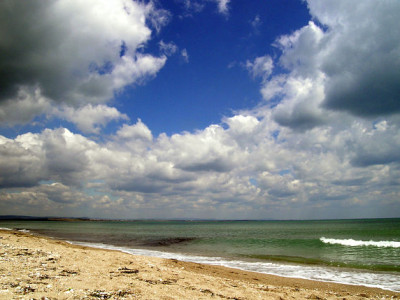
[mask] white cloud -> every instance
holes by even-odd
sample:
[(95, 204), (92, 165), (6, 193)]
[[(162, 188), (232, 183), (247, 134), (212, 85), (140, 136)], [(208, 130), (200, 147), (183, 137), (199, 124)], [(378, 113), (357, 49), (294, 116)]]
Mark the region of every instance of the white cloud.
[(187, 17), (191, 17), (193, 13), (197, 13), (201, 12), (204, 8), (205, 4), (204, 1), (190, 0), (184, 0), (183, 3), (185, 11), (185, 16)]
[(278, 87), (274, 86), (266, 85), (263, 91), (264, 95), (270, 94), (272, 96), (276, 95), (276, 93), (283, 95), (281, 102), (274, 108), (273, 117), (280, 125), (287, 126), (295, 130), (307, 130), (319, 125), (325, 124), (329, 121), (331, 113), (323, 111), (320, 106), (324, 98), (324, 91), (323, 86), (324, 78), (321, 74), (319, 78), (315, 77), (314, 79), (291, 76), (284, 81), (284, 85), (279, 88), (279, 77), (278, 80)]
[[(400, 143), (400, 120), (398, 115), (381, 111), (378, 119), (370, 119), (371, 114), (354, 110), (355, 99), (344, 97), (349, 103), (340, 107), (333, 107), (334, 95), (350, 92), (338, 84), (346, 73), (361, 89), (367, 82), (360, 70), (372, 72), (386, 66), (391, 77), (399, 63), (394, 58), (399, 37), (390, 31), (398, 3), (390, 2), (377, 3), (368, 1), (353, 3), (350, 10), (348, 1), (319, 2), (309, 1), (310, 12), (315, 21), (292, 33), (278, 38), (275, 44), (283, 52), (275, 64), (286, 69), (286, 73), (273, 75), (272, 57), (264, 56), (248, 62), (250, 73), (263, 79), (261, 91), (265, 101), (252, 110), (238, 112), (232, 116), (224, 118), (220, 125), (211, 125), (202, 130), (168, 136), (164, 133), (154, 138), (151, 131), (140, 119), (134, 124), (121, 126), (116, 133), (106, 136), (101, 141), (83, 136), (63, 128), (53, 130), (47, 129), (40, 133), (27, 133), (11, 139), (0, 136), (0, 210), (11, 212), (16, 206), (38, 212), (43, 208), (47, 215), (61, 211), (82, 216), (82, 211), (102, 217), (106, 207), (110, 217), (168, 217), (243, 218), (272, 218), (379, 217), (384, 210), (386, 217), (399, 215)], [(103, 71), (83, 77), (86, 90), (99, 92), (104, 86), (104, 95), (156, 74), (167, 58), (140, 54), (126, 42), (128, 52), (122, 57), (117, 56), (115, 65), (109, 70), (102, 64)], [(84, 130), (97, 131), (110, 120), (124, 119), (124, 115), (106, 105), (91, 103), (90, 105), (66, 106), (64, 114)], [(27, 103), (23, 119), (31, 119), (38, 109), (47, 111), (54, 99), (46, 98), (42, 85), (34, 88), (26, 84), (18, 90), (22, 108)], [(365, 106), (370, 108), (382, 102), (366, 98)], [(377, 63), (390, 60), (393, 66)], [(122, 50), (117, 43), (113, 53)], [(16, 112), (17, 105), (5, 111)], [(382, 12), (387, 12), (387, 20), (381, 17)], [(386, 27), (385, 36), (377, 35)], [(370, 62), (361, 67), (361, 57), (366, 62)], [(393, 13), (386, 7), (394, 4)], [(391, 83), (387, 82), (383, 86), (390, 89)], [(374, 26), (369, 29), (372, 15)], [(78, 95), (80, 89), (70, 90)], [(383, 106), (388, 109), (387, 103), (383, 100)]]
[(78, 129), (85, 133), (99, 133), (101, 128), (105, 126), (108, 123), (113, 120), (119, 120), (121, 119), (126, 120), (130, 119), (126, 115), (119, 112), (116, 108), (103, 105), (98, 105), (94, 106), (90, 104), (76, 109), (72, 107), (63, 106), (56, 110), (53, 114), (57, 115), (61, 118), (71, 122), (76, 125)]
[(132, 125), (129, 125), (125, 124), (117, 131), (116, 135), (120, 138), (126, 140), (135, 140), (140, 139), (148, 141), (152, 141), (153, 137), (151, 132), (145, 124), (139, 119), (136, 124)]
[(250, 116), (236, 115), (234, 116), (225, 120), (225, 121), (229, 126), (229, 131), (233, 132), (234, 135), (250, 134), (254, 134), (254, 129), (258, 126), (259, 122), (256, 117)]
[(400, 54), (400, 30), (397, 24), (397, 17), (400, 12), (399, 2), (387, 1), (378, 4), (374, 1), (364, 1), (356, 5), (347, 1), (337, 1), (333, 2), (309, 0), (308, 4), (312, 17), (326, 27), (322, 28), (312, 22), (290, 35), (286, 35), (279, 38), (275, 44), (282, 50), (282, 55), (279, 60), (280, 64), (289, 70), (290, 78), (297, 77), (306, 77), (317, 80), (321, 75), (325, 77), (323, 85), (325, 95), (320, 104), (327, 109), (346, 112), (356, 116), (367, 117), (372, 117), (396, 114), (400, 112), (398, 97), (399, 93), (400, 63), (398, 58)]
[(218, 13), (223, 14), (221, 15), (227, 16), (229, 12), (229, 6), (230, 0), (180, 0), (182, 1), (177, 1), (182, 4), (184, 11), (183, 16), (179, 16), (182, 17), (193, 17), (195, 13), (196, 14), (202, 12), (208, 3), (215, 3), (217, 6)]
[(39, 87), (28, 87), (24, 86), (19, 89), (15, 99), (9, 99), (0, 104), (0, 125), (5, 126), (13, 126), (22, 123), (27, 123), (32, 121), (36, 116), (41, 114), (51, 112), (51, 101), (43, 96)]
[(159, 33), (163, 27), (167, 25), (169, 22), (171, 18), (171, 13), (166, 10), (158, 8), (155, 7), (154, 2), (149, 2), (146, 6), (147, 14), (146, 16), (149, 22), (151, 23), (152, 27), (156, 29), (157, 33)]
[(159, 44), (160, 50), (167, 56), (173, 55), (178, 49), (178, 48), (175, 43), (172, 42), (168, 43), (163, 42), (165, 41), (160, 41)]
[(297, 130), (308, 130), (316, 126), (327, 125), (335, 118), (348, 118), (340, 112), (357, 116), (369, 118), (400, 113), (397, 99), (400, 92), (400, 67), (398, 58), (400, 53), (400, 33), (396, 24), (396, 17), (400, 11), (400, 5), (389, 0), (378, 5), (373, 1), (365, 1), (356, 5), (347, 1), (317, 1), (309, 0), (308, 4), (312, 17), (325, 27), (321, 27), (317, 22), (310, 21), (309, 24), (290, 34), (279, 37), (274, 44), (283, 52), (278, 59), (278, 64), (287, 70), (286, 74), (278, 74), (271, 77), (273, 63), (264, 64), (268, 56), (258, 58), (253, 62), (248, 61), (247, 66), (252, 76), (257, 76), (263, 78), (261, 93), (267, 104), (263, 109), (269, 112), (271, 105), (274, 118), (279, 124)]
[[(283, 52), (278, 59), (278, 64), (287, 70), (286, 74), (280, 74), (270, 77), (272, 68), (264, 68), (260, 57), (260, 63), (247, 61), (247, 66), (253, 76), (263, 77), (261, 93), (267, 102), (266, 111), (273, 105), (274, 119), (281, 125), (297, 130), (308, 130), (316, 126), (327, 125), (333, 118), (344, 117), (341, 112), (367, 118), (396, 114), (400, 112), (397, 99), (399, 94), (400, 79), (400, 67), (398, 58), (400, 53), (400, 41), (396, 17), (400, 11), (400, 4), (389, 1), (377, 4), (373, 1), (368, 1), (355, 5), (346, 1), (327, 2), (309, 0), (308, 5), (314, 21), (290, 34), (279, 37), (274, 44)], [(325, 27), (318, 25), (317, 21)]]
[[(149, 129), (140, 119), (133, 125), (124, 125), (113, 135), (101, 143), (71, 132), (67, 129), (47, 130), (37, 134), (27, 133), (14, 139), (0, 138), (0, 182), (3, 191), (1, 201), (29, 201), (38, 205), (54, 202), (76, 208), (86, 206), (93, 213), (102, 207), (110, 207), (115, 212), (124, 206), (126, 215), (142, 212), (154, 217), (161, 208), (169, 216), (178, 216), (182, 210), (193, 216), (222, 217), (215, 211), (209, 210), (211, 205), (215, 208), (224, 208), (227, 216), (240, 216), (239, 212), (247, 211), (247, 217), (261, 216), (270, 217), (285, 208), (286, 217), (313, 217), (305, 211), (315, 212), (316, 207), (326, 207), (325, 216), (330, 214), (329, 208), (348, 204), (355, 196), (364, 201), (374, 201), (372, 194), (379, 192), (382, 199), (393, 199), (392, 194), (398, 184), (400, 160), (396, 152), (400, 145), (396, 141), (400, 140), (398, 123), (388, 120), (373, 127), (368, 121), (346, 119), (333, 121), (332, 126), (316, 127), (305, 132), (293, 132), (277, 125), (269, 115), (260, 120), (251, 115), (243, 114), (224, 119), (226, 126), (212, 125), (198, 132), (177, 134), (169, 137), (164, 134), (154, 139)], [(301, 216), (293, 205), (307, 208)], [(54, 186), (45, 185), (43, 181), (56, 182)], [(85, 191), (86, 187), (92, 189), (88, 195)], [(48, 209), (55, 209), (54, 203)], [(14, 191), (10, 197), (9, 190)]]
[(186, 48), (181, 51), (181, 55), (184, 61), (187, 63), (189, 62), (189, 56), (187, 51)]
[(282, 54), (279, 61), (282, 66), (291, 71), (292, 76), (312, 77), (315, 76), (315, 72), (319, 73), (319, 69), (320, 65), (319, 56), (322, 52), (320, 47), (323, 47), (324, 33), (314, 22), (310, 21), (307, 25), (296, 31), (290, 35), (285, 35), (278, 38), (274, 45), (282, 50)]
[(243, 149), (252, 149), (258, 144), (260, 136), (264, 128), (261, 127), (260, 122), (256, 117), (249, 115), (237, 115), (225, 119), (224, 122), (230, 127), (225, 131), (229, 136), (237, 145)]
[(267, 56), (258, 57), (252, 62), (248, 60), (246, 63), (246, 67), (249, 72), (254, 78), (259, 77), (261, 77), (265, 82), (272, 73), (274, 65), (273, 62), (272, 58), (270, 56), (266, 55)]
[[(119, 90), (126, 86), (135, 82), (141, 83), (139, 82), (145, 79), (150, 76), (154, 76), (164, 65), (166, 61), (166, 57), (164, 56), (156, 58), (150, 55), (137, 54), (135, 58), (123, 56), (121, 59), (121, 64), (115, 66), (115, 68), (110, 75), (106, 75), (105, 79), (109, 79), (112, 84), (113, 90)], [(89, 84), (92, 85), (92, 79), (95, 83), (98, 79), (101, 84), (101, 76), (97, 74), (90, 78)]]
[(130, 84), (139, 83), (150, 76), (154, 76), (165, 64), (166, 56), (156, 57), (143, 53), (143, 46), (151, 39), (151, 29), (146, 25), (146, 21), (150, 20), (159, 27), (166, 22), (166, 14), (154, 8), (152, 4), (145, 4), (140, 2), (119, 0), (115, 1), (71, 1), (59, 0), (45, 5), (33, 0), (29, 4), (18, 2), (1, 2), (0, 34), (2, 38), (0, 49), (2, 56), (0, 63), (0, 77), (3, 83), (0, 99), (0, 108), (4, 114), (20, 104), (22, 93), (26, 103), (29, 99), (31, 109), (20, 117), (10, 114), (6, 118), (12, 123), (24, 123), (32, 119), (34, 115), (46, 113), (47, 105), (43, 105), (43, 98), (55, 105), (62, 103), (67, 105), (80, 107), (90, 103), (95, 104), (105, 103), (113, 98), (114, 94)]
[(215, 0), (217, 3), (218, 7), (218, 11), (223, 14), (227, 14), (229, 10), (228, 3), (229, 5), (230, 0)]
[(34, 134), (25, 134), (24, 136), (18, 137), (14, 140), (1, 137), (0, 142), (0, 187), (4, 188), (5, 187), (34, 186), (41, 180), (46, 178), (48, 176), (43, 171), (45, 162), (41, 160), (43, 156), (42, 147), (42, 143)]
[(261, 26), (262, 22), (259, 15), (256, 15), (255, 17), (250, 23), (253, 28), (257, 33), (260, 26)]
[(114, 140), (118, 142), (116, 146), (112, 145), (113, 148), (118, 149), (129, 149), (133, 153), (142, 153), (146, 154), (147, 148), (152, 146), (153, 136), (149, 128), (139, 119), (136, 124), (130, 125), (124, 124), (117, 132)]
[(228, 140), (228, 136), (224, 132), (223, 128), (217, 125), (211, 125), (204, 130), (194, 134), (187, 133), (174, 135), (169, 138), (162, 136), (159, 139), (158, 147), (154, 149), (155, 153), (163, 160), (172, 160), (176, 168), (190, 172), (205, 171), (225, 172), (231, 170), (236, 163), (236, 159), (240, 159), (235, 154), (235, 144)]

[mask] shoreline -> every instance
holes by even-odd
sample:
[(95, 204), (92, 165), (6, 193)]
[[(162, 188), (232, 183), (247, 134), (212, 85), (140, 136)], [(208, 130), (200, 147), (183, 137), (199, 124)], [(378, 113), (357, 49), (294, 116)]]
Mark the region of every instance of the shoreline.
[[(119, 251), (132, 255), (137, 255), (147, 257), (155, 257), (165, 259), (171, 259), (180, 261), (207, 265), (212, 266), (219, 266), (243, 271), (281, 277), (291, 279), (301, 279), (320, 282), (374, 288), (395, 292), (400, 292), (399, 290), (394, 290), (388, 287), (386, 288), (382, 285), (376, 285), (365, 282), (360, 283), (360, 277), (354, 278), (355, 274), (360, 275), (365, 280), (367, 276), (380, 274), (381, 280), (387, 273), (383, 271), (376, 271), (376, 273), (368, 269), (359, 269), (319, 265), (313, 264), (298, 264), (274, 262), (261, 262), (256, 260), (252, 261), (248, 260), (237, 260), (237, 258), (212, 257), (195, 254), (190, 254), (171, 252), (163, 250), (152, 250), (145, 248), (132, 248), (121, 246), (115, 246), (101, 243), (97, 243), (74, 241), (64, 240), (71, 244), (106, 250)], [(338, 275), (348, 277), (343, 282), (337, 281)], [(322, 276), (320, 274), (325, 272), (331, 275), (335, 274), (334, 278), (326, 275)], [(352, 280), (359, 280), (356, 284), (350, 281)], [(312, 276), (308, 276), (304, 274), (315, 274)], [(288, 270), (292, 271), (289, 276)], [(315, 276), (316, 273), (320, 276)]]
[(277, 276), (218, 266), (162, 258), (139, 256), (116, 250), (109, 250), (78, 245), (39, 235), (10, 230), (0, 230), (0, 299), (8, 299), (18, 296), (33, 298), (46, 296), (50, 299), (72, 299), (76, 298), (99, 299), (258, 299), (331, 299), (400, 298), (400, 293), (376, 288)]

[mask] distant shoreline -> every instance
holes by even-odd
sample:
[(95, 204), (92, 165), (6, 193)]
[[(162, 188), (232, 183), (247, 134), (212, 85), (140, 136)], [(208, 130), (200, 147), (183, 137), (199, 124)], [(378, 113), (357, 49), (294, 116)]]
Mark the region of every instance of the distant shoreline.
[(20, 220), (35, 221), (111, 221), (121, 222), (126, 221), (126, 222), (145, 221), (157, 221), (161, 222), (166, 221), (199, 222), (205, 222), (209, 221), (216, 222), (246, 222), (250, 221), (257, 222), (264, 222), (268, 221), (275, 222), (306, 221), (334, 221), (347, 220), (345, 221), (354, 220), (391, 220), (400, 219), (400, 217), (374, 218), (350, 218), (328, 219), (214, 219), (178, 218), (155, 219), (151, 218), (145, 219), (107, 219), (101, 218), (79, 217), (59, 217), (47, 216), (43, 217), (37, 216), (10, 215), (9, 215), (0, 215), (0, 221), (16, 221)]

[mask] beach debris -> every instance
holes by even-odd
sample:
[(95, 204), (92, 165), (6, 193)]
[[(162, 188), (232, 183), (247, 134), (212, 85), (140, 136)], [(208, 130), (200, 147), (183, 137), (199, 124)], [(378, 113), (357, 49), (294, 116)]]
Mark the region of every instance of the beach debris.
[(14, 283), (10, 282), (9, 285), (12, 289), (13, 288), (20, 286), (19, 285), (18, 281), (17, 283)]
[(33, 252), (29, 251), (29, 249), (19, 249), (19, 251), (14, 255), (19, 256), (29, 256), (33, 255)]
[(131, 269), (126, 267), (120, 267), (119, 269), (118, 267), (118, 272), (125, 274), (135, 274), (139, 273), (139, 270), (135, 269)]
[(212, 296), (216, 295), (213, 293), (215, 292), (210, 291), (212, 290), (206, 289), (200, 289), (199, 291), (203, 293), (210, 294)]
[(88, 290), (88, 295), (91, 297), (102, 299), (109, 299), (113, 297), (123, 297), (129, 295), (133, 295), (134, 293), (133, 291), (129, 290), (120, 290), (113, 292), (109, 292), (102, 290), (93, 290), (95, 291)]
[(51, 262), (55, 262), (58, 258), (53, 256), (51, 256), (47, 258), (46, 261)]
[(133, 295), (134, 293), (133, 291), (129, 290), (119, 290), (115, 292), (114, 295), (119, 297), (123, 297), (127, 295)]
[(51, 277), (47, 274), (42, 274), (39, 272), (35, 272), (37, 273), (31, 273), (27, 275), (31, 278), (34, 278), (40, 280), (50, 279), (49, 278)]
[(63, 269), (59, 274), (60, 276), (64, 276), (77, 275), (78, 273), (78, 272), (73, 270)]
[(19, 286), (16, 288), (16, 292), (21, 294), (25, 294), (24, 295), (35, 291), (36, 289), (32, 287), (29, 285), (27, 286)]

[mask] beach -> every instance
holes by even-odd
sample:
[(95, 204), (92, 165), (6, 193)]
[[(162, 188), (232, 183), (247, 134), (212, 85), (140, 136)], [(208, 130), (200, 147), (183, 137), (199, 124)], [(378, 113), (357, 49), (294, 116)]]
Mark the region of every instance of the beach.
[(0, 230), (0, 299), (387, 299), (400, 298), (400, 293), (373, 288), (280, 277), (228, 268), (174, 260), (134, 255), (121, 252), (75, 245), (59, 240), (24, 232), (8, 230)]

